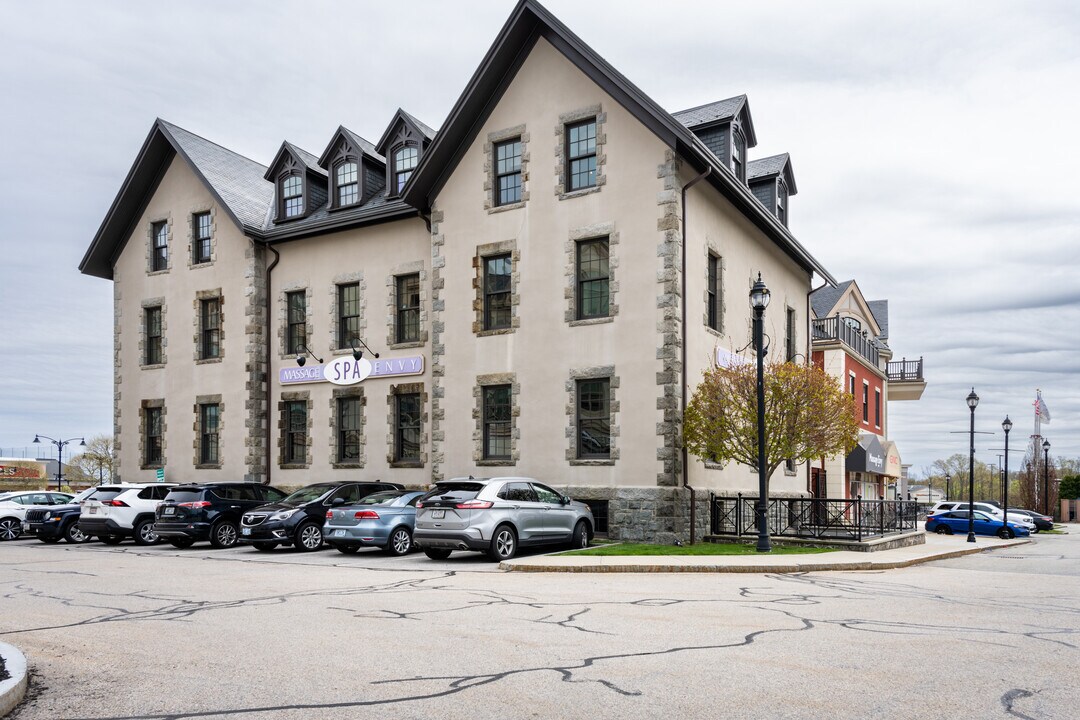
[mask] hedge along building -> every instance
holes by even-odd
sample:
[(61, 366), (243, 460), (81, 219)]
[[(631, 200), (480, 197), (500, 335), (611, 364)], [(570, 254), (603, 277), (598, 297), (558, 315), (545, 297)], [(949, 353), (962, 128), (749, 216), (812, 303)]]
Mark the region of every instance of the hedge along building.
[[(754, 491), (757, 476), (750, 468), (689, 462), (679, 445), (683, 400), (720, 349), (739, 350), (749, 339), (748, 291), (759, 271), (773, 292), (765, 331), (784, 352), (807, 354), (810, 281), (833, 279), (787, 230), (787, 200), (795, 191), (793, 175), (751, 173), (746, 152), (757, 143), (744, 95), (672, 115), (659, 107), (538, 4), (527, 0), (518, 4), (438, 133), (399, 110), (377, 144), (339, 127), (320, 158), (285, 142), (267, 168), (159, 120), (81, 266), (84, 272), (112, 278), (116, 289), (116, 431), (123, 479), (134, 480), (164, 464), (171, 479), (245, 478), (292, 485), (352, 474), (419, 485), (457, 475), (531, 475), (593, 502), (615, 537), (665, 540), (704, 530), (708, 491)], [(210, 212), (210, 262), (186, 262), (187, 234), (203, 243), (202, 212)], [(374, 373), (356, 384), (336, 385), (324, 380), (335, 368), (353, 371), (379, 351)], [(806, 468), (777, 471), (774, 493), (806, 492)], [(153, 268), (161, 237), (172, 250), (165, 274)], [(217, 328), (221, 359), (199, 357)]]

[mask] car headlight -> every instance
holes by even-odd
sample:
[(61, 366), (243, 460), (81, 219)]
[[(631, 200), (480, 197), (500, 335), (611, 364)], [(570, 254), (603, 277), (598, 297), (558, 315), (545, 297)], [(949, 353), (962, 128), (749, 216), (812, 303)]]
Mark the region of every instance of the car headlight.
[(299, 511), (299, 509), (292, 509), (289, 510), (277, 512), (270, 516), (269, 520), (274, 521), (278, 521), (287, 519)]

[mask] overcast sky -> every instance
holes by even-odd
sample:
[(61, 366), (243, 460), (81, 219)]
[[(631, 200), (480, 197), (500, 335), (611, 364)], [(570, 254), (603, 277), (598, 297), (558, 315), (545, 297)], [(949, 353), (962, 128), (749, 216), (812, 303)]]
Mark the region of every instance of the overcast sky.
[[(998, 434), (977, 437), (977, 458), (996, 463), (1004, 414), (1016, 421), (1011, 446), (1027, 443), (1036, 388), (1041, 388), (1053, 418), (1043, 429), (1057, 455), (1080, 457), (1080, 209), (1075, 172), (1080, 150), (1080, 2), (964, 2), (657, 2), (548, 0), (547, 7), (626, 76), (671, 112), (746, 92), (759, 141), (750, 158), (790, 151), (799, 191), (790, 211), (793, 234), (840, 280), (855, 278), (868, 298), (890, 300), (890, 343), (896, 359), (924, 357), (928, 388), (920, 401), (890, 404), (890, 436), (917, 472), (938, 458), (967, 451), (965, 398), (973, 385), (980, 396), (976, 429)], [(0, 175), (0, 450), (27, 447), (36, 432), (62, 438), (112, 432), (112, 283), (79, 274), (77, 267), (157, 116), (266, 164), (285, 138), (319, 155), (340, 123), (376, 141), (398, 105), (438, 128), (514, 6), (510, 1), (317, 2), (36, 2), (0, 2), (0, 147), (8, 169)]]

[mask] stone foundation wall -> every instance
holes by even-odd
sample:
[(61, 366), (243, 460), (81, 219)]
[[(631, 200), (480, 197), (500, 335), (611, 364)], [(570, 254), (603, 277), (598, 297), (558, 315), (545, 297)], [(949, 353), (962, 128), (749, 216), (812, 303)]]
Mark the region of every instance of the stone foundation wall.
[[(613, 540), (662, 544), (674, 544), (676, 539), (686, 543), (690, 538), (690, 491), (682, 487), (642, 487), (638, 488), (616, 487), (571, 486), (566, 490), (575, 500), (608, 500), (608, 537)], [(709, 493), (698, 490), (696, 501), (696, 540), (700, 542), (709, 533)]]

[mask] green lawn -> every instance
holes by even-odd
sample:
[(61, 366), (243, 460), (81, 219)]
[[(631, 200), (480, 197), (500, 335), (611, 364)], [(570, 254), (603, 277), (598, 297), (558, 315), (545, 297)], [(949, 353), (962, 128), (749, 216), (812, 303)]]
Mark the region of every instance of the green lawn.
[[(688, 555), (699, 556), (722, 555), (758, 555), (755, 546), (751, 544), (725, 543), (706, 543), (692, 545), (676, 546), (633, 543), (621, 543), (565, 552), (559, 555), (608, 556), (657, 556)], [(774, 545), (771, 554), (775, 555), (814, 554), (832, 552), (833, 548), (812, 547), (799, 545)]]

